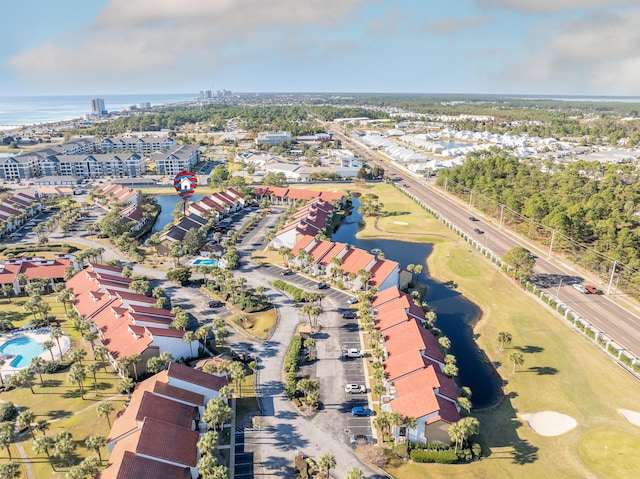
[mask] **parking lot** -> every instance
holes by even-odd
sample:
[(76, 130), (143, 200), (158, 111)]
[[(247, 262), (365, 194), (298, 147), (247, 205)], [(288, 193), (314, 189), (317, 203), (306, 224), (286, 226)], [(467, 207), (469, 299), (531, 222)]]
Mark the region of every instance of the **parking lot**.
[[(310, 292), (321, 292), (326, 295), (321, 304), (324, 311), (319, 320), (321, 331), (315, 334), (318, 361), (311, 366), (303, 366), (300, 373), (320, 380), (321, 400), (324, 408), (313, 419), (321, 421), (324, 427), (331, 430), (335, 438), (345, 444), (350, 444), (350, 435), (372, 436), (371, 418), (353, 416), (352, 409), (357, 406), (370, 407), (368, 401), (370, 389), (365, 378), (365, 367), (363, 358), (346, 358), (341, 354), (344, 348), (362, 348), (357, 318), (344, 320), (343, 313), (347, 311), (354, 311), (348, 301), (353, 295), (331, 288), (321, 290), (316, 286), (320, 282), (298, 274), (282, 276), (283, 268), (271, 265), (261, 270), (274, 279), (281, 279)], [(345, 384), (355, 384), (367, 386), (366, 392), (360, 393), (345, 392)]]

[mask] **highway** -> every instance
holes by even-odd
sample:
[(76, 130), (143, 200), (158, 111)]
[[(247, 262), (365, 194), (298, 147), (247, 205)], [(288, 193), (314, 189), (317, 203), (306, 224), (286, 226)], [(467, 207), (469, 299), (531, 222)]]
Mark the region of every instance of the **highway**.
[[(614, 302), (605, 295), (582, 294), (571, 285), (578, 282), (579, 275), (568, 265), (553, 259), (547, 259), (547, 252), (543, 252), (534, 245), (523, 242), (488, 219), (483, 221), (483, 216), (476, 211), (460, 203), (458, 199), (445, 194), (440, 190), (418, 181), (409, 173), (388, 160), (384, 160), (370, 150), (342, 134), (334, 131), (334, 136), (361, 154), (368, 163), (377, 164), (385, 169), (387, 176), (394, 176), (400, 179), (394, 182), (420, 200), (460, 229), (500, 257), (511, 248), (518, 246), (524, 246), (538, 256), (534, 270), (533, 283), (564, 304), (608, 337), (624, 348), (636, 358), (640, 357), (640, 317), (622, 306)], [(478, 221), (470, 221), (471, 216), (477, 217)], [(478, 228), (482, 233), (474, 232)]]

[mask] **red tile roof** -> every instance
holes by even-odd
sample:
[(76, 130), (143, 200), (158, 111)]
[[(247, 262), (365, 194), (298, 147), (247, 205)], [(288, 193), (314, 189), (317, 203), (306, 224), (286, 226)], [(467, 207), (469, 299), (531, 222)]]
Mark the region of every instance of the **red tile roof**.
[(414, 350), (423, 351), (424, 355), (435, 360), (442, 362), (444, 361), (444, 356), (438, 342), (430, 331), (423, 327), (417, 319), (413, 318), (408, 321), (402, 323), (394, 328), (388, 329), (383, 333), (385, 343), (385, 347), (390, 357), (398, 354), (402, 354), (409, 350)]
[(115, 448), (110, 458), (111, 464), (96, 477), (102, 479), (192, 479), (188, 468), (166, 463), (136, 455), (133, 451), (123, 451), (122, 458), (116, 462), (113, 457), (116, 452)]
[(390, 260), (382, 259), (378, 259), (374, 265), (371, 269), (372, 276), (367, 284), (374, 287), (379, 288), (384, 282), (393, 272), (399, 268), (399, 263)]
[(419, 351), (415, 349), (413, 349), (394, 356), (390, 356), (383, 364), (387, 382), (392, 382), (400, 378), (419, 371), (435, 363), (421, 355)]
[(367, 264), (368, 265), (375, 260), (374, 256), (363, 250), (358, 248), (350, 248), (342, 258), (342, 263), (341, 267), (346, 275), (350, 273), (354, 273), (357, 274), (359, 270), (366, 269)]
[(300, 250), (305, 249), (306, 251), (307, 246), (313, 242), (317, 241), (314, 236), (308, 235), (306, 235), (301, 238), (291, 250), (292, 255), (296, 257)]
[(331, 260), (335, 257), (346, 248), (346, 245), (342, 243), (332, 243), (332, 248), (320, 259), (319, 264), (326, 266), (330, 264)]
[(142, 395), (135, 419), (137, 422), (141, 422), (146, 418), (154, 418), (170, 424), (184, 428), (191, 429), (193, 425), (194, 415), (194, 406), (192, 406), (159, 396), (145, 390)]
[(187, 466), (195, 467), (197, 463), (197, 443), (200, 435), (197, 431), (175, 425), (147, 417), (144, 421), (135, 453), (157, 458), (177, 464), (181, 464)]
[(173, 386), (161, 381), (156, 381), (153, 388), (153, 393), (157, 395), (163, 396), (191, 404), (195, 406), (205, 406), (205, 402), (204, 395)]
[(410, 318), (403, 309), (391, 311), (385, 314), (378, 314), (374, 319), (374, 325), (379, 331), (384, 332), (389, 329), (395, 327), (404, 322), (408, 321)]
[(175, 362), (171, 362), (168, 369), (168, 377), (201, 386), (211, 390), (219, 391), (224, 386), (228, 384), (226, 378), (213, 375), (203, 372)]
[(381, 305), (394, 300), (400, 297), (401, 293), (397, 286), (394, 286), (377, 293), (373, 298), (370, 305), (374, 308), (380, 307)]

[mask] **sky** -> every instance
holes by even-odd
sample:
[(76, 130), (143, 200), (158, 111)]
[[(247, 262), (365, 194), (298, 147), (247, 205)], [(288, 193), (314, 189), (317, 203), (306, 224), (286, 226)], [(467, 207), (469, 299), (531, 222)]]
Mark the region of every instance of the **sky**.
[(622, 96), (640, 96), (640, 0), (89, 0), (4, 0), (0, 33), (0, 96), (31, 95), (155, 93), (184, 93), (226, 89), (235, 92), (300, 92), (455, 93)]

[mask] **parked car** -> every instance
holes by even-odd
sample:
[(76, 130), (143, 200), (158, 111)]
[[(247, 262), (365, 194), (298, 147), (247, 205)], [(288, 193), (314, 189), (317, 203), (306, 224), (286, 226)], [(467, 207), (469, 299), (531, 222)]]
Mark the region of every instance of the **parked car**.
[(344, 312), (342, 316), (344, 320), (345, 319), (356, 319), (357, 317), (357, 316), (356, 312), (352, 311), (346, 311), (348, 312)]
[(600, 292), (596, 287), (592, 285), (587, 284), (583, 286), (585, 287), (585, 289), (591, 294), (600, 294)]
[(350, 444), (354, 445), (357, 444), (368, 444), (372, 443), (372, 436), (359, 434), (360, 435), (351, 435), (349, 441), (350, 439)]
[(208, 304), (209, 307), (211, 308), (215, 308), (222, 307), (224, 303), (223, 303), (219, 301), (210, 301)]
[(348, 299), (348, 303), (350, 304), (354, 304), (358, 303), (358, 299), (355, 297), (351, 297)]
[(320, 289), (328, 289), (329, 287), (329, 285), (327, 283), (321, 282), (317, 284), (317, 288)]
[(371, 415), (373, 411), (369, 408), (364, 406), (357, 406), (352, 408), (352, 415), (356, 416), (367, 417)]
[(342, 352), (343, 357), (352, 358), (359, 358), (363, 356), (363, 352), (361, 349), (357, 348), (350, 348), (346, 349), (343, 349)]
[(470, 216), (469, 219), (471, 221), (479, 221), (478, 218), (477, 218), (474, 216)]
[(473, 232), (474, 231), (477, 234), (482, 234), (485, 232), (483, 231), (482, 230), (478, 228), (474, 228)]
[(364, 385), (354, 384), (346, 384), (345, 387), (345, 392), (354, 394), (357, 393), (362, 393), (366, 392), (366, 388)]
[(294, 271), (290, 269), (286, 269), (279, 273), (283, 276), (286, 276), (294, 274)]
[(588, 294), (589, 292), (587, 288), (583, 285), (580, 283), (575, 283), (571, 286), (575, 287), (573, 288), (584, 294)]

